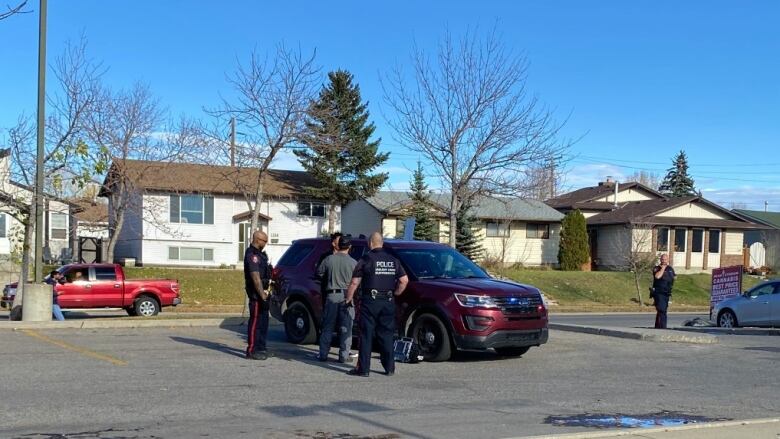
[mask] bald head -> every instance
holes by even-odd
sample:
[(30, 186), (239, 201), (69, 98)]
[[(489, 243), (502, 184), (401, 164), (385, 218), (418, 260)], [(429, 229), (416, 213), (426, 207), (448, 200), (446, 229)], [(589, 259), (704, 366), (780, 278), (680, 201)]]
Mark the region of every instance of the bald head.
[(268, 238), (266, 233), (260, 230), (258, 230), (253, 233), (252, 238), (252, 245), (259, 249), (263, 249), (267, 242)]
[(373, 249), (380, 248), (383, 246), (383, 239), (382, 235), (378, 232), (373, 232), (370, 237), (369, 248), (373, 250)]

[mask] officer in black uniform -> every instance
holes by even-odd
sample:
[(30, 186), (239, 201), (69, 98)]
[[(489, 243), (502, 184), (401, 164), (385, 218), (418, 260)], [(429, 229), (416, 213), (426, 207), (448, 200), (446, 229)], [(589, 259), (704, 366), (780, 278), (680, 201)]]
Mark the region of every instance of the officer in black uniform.
[(667, 314), (669, 299), (672, 293), (672, 288), (676, 275), (675, 271), (668, 263), (669, 259), (668, 254), (661, 254), (659, 265), (653, 267), (653, 279), (652, 296), (654, 300), (654, 305), (657, 311), (655, 322), (655, 328), (660, 329), (666, 329), (667, 325)]
[(391, 377), (395, 371), (395, 365), (393, 353), (393, 337), (395, 333), (395, 311), (394, 298), (402, 293), (408, 284), (408, 278), (399, 260), (385, 251), (384, 252), (382, 235), (376, 232), (371, 235), (369, 245), (370, 251), (360, 259), (354, 270), (352, 279), (346, 295), (346, 303), (351, 304), (358, 287), (362, 282), (360, 298), (359, 325), (360, 330), (359, 343), (359, 354), (357, 366), (347, 374), (358, 376), (369, 377), (372, 342), (375, 334), (380, 344), (380, 358), (386, 374)]
[(245, 289), (249, 299), (249, 307), (250, 315), (247, 332), (248, 345), (245, 358), (255, 360), (265, 360), (268, 356), (266, 349), (266, 340), (269, 323), (269, 288), (271, 276), (271, 268), (267, 255), (263, 250), (267, 242), (267, 235), (259, 230), (253, 233), (251, 245), (245, 250), (244, 263)]

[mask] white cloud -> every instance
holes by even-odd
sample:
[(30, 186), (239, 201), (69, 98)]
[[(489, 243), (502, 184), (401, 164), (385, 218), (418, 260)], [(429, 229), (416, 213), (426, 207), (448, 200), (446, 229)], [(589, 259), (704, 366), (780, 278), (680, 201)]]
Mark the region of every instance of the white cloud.
[(273, 161), (272, 168), (276, 169), (285, 170), (304, 170), (298, 159), (291, 150), (282, 149), (278, 152)]

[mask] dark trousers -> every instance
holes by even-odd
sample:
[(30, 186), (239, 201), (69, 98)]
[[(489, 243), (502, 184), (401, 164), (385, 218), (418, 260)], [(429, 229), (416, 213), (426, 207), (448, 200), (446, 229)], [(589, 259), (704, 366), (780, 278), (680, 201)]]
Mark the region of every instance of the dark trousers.
[(349, 358), (349, 352), (352, 336), (352, 328), (354, 317), (354, 308), (346, 305), (344, 301), (344, 293), (331, 293), (326, 296), (323, 306), (319, 354), (320, 358), (326, 358), (329, 352), (334, 330), (338, 329), (339, 333), (339, 360), (345, 363)]
[(393, 300), (389, 298), (383, 299), (373, 299), (369, 296), (361, 296), (359, 323), (360, 332), (359, 341), (359, 354), (357, 366), (358, 371), (362, 373), (369, 373), (372, 344), (375, 335), (379, 345), (381, 363), (386, 372), (395, 372), (395, 365), (393, 351), (393, 345), (395, 330), (395, 308)]
[(657, 312), (655, 322), (655, 329), (667, 329), (667, 314), (669, 298), (669, 295), (661, 293), (657, 293), (653, 296), (654, 300), (654, 305)]
[(249, 303), (249, 307), (250, 315), (247, 330), (247, 339), (248, 345), (246, 354), (248, 356), (256, 352), (261, 352), (266, 351), (266, 342), (269, 324), (269, 307), (267, 302), (260, 299), (254, 299), (250, 298)]

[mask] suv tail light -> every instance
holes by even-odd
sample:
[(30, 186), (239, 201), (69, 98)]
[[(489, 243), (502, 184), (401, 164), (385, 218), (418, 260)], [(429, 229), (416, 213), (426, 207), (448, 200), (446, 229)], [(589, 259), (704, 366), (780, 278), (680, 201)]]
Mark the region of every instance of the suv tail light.
[(179, 292), (180, 286), (177, 280), (176, 283), (172, 283), (170, 284), (170, 288), (175, 294), (179, 295)]

